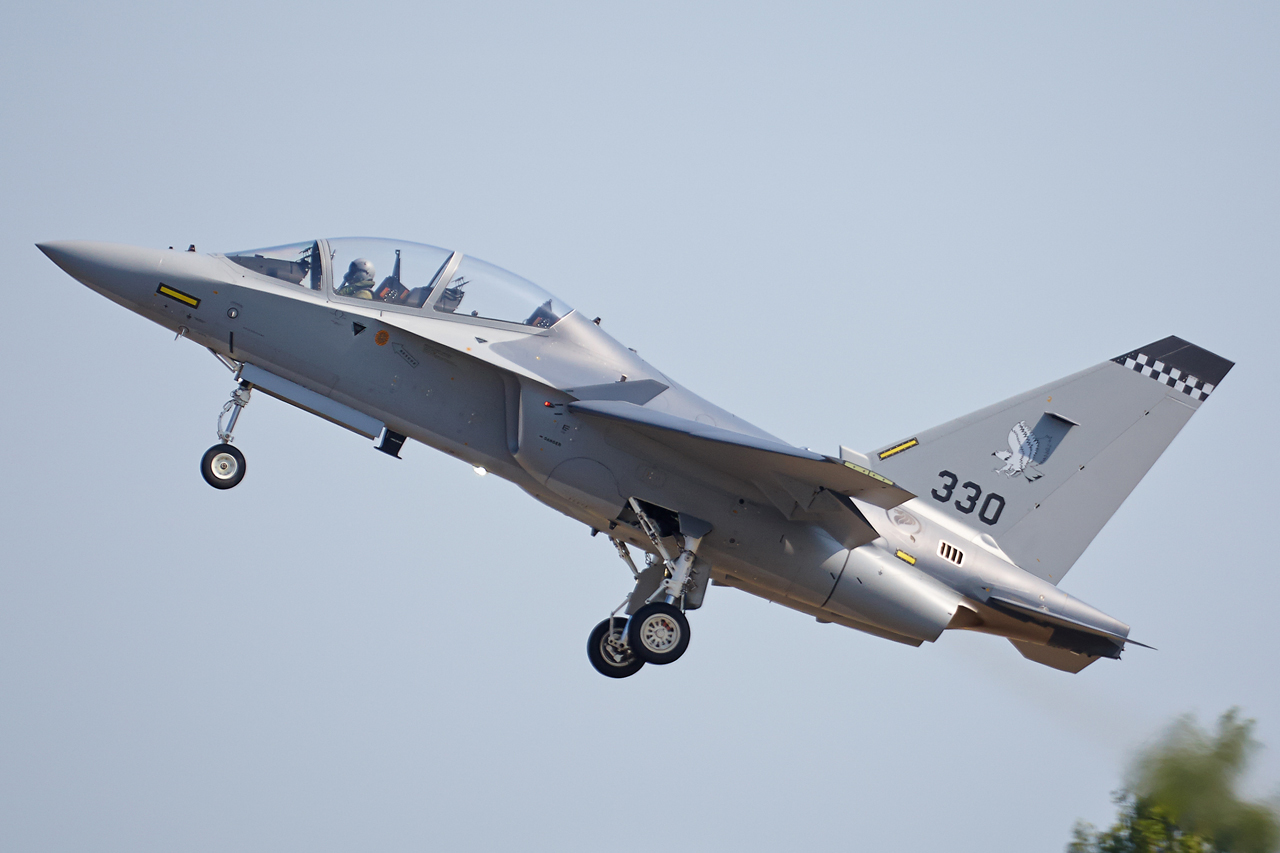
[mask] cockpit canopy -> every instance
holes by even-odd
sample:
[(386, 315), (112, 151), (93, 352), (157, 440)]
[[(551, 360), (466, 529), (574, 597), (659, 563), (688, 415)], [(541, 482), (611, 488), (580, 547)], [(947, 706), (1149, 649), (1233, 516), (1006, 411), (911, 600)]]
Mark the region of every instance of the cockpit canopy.
[(378, 308), (480, 324), (515, 324), (535, 328), (549, 328), (573, 310), (533, 283), (484, 261), (456, 252), (424, 244), (375, 238), (341, 238), (229, 253), (226, 258), (244, 268), (280, 282), (322, 292), (333, 302), (376, 303)]
[(260, 275), (287, 283), (304, 286), (314, 290), (322, 290), (322, 268), (318, 243), (314, 241), (309, 243), (299, 243), (226, 254), (228, 259)]

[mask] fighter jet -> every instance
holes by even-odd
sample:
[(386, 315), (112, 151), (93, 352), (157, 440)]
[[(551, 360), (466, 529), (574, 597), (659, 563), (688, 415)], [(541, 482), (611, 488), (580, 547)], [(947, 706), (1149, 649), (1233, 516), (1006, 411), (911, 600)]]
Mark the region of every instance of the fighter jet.
[(1172, 336), (864, 454), (842, 446), (833, 456), (791, 445), (695, 395), (607, 334), (600, 325), (528, 280), (458, 251), (404, 241), (346, 237), (213, 255), (78, 241), (40, 243), (48, 258), (88, 288), (209, 350), (234, 376), (235, 387), (218, 420), (218, 441), (201, 459), (201, 474), (214, 489), (231, 489), (245, 478), (247, 460), (232, 442), (236, 421), (256, 390), (370, 439), (377, 450), (397, 457), (409, 438), (515, 483), (536, 500), (610, 538), (631, 576), (627, 596), (589, 633), (588, 659), (599, 672), (616, 679), (681, 658), (691, 638), (687, 614), (702, 607), (709, 586), (730, 586), (829, 622), (910, 646), (937, 641), (946, 629), (977, 631), (1007, 638), (1026, 659), (1074, 674), (1101, 657), (1117, 659), (1130, 643), (1128, 626), (1058, 588), (1072, 565), (1188, 420), (1216, 389), (1234, 363)]

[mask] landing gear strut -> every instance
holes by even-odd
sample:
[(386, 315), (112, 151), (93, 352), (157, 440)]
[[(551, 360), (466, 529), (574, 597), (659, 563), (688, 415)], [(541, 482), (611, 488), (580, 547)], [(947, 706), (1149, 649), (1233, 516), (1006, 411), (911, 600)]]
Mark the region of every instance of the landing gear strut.
[[(702, 578), (700, 587), (694, 580), (694, 565), (698, 546), (711, 529), (708, 523), (684, 514), (679, 515), (681, 551), (674, 560), (662, 540), (658, 525), (640, 502), (632, 498), (630, 504), (642, 529), (652, 542), (658, 555), (642, 572), (637, 569), (625, 544), (619, 540), (612, 539), (619, 555), (629, 567), (636, 582), (634, 590), (609, 618), (597, 625), (589, 638), (588, 655), (593, 667), (606, 676), (620, 678), (634, 674), (646, 663), (665, 665), (679, 659), (687, 649), (691, 630), (684, 613), (690, 592), (697, 590), (690, 607), (698, 607), (706, 579)], [(624, 619), (617, 614), (625, 608), (629, 618)]]
[[(207, 483), (217, 489), (229, 489), (239, 484), (245, 475), (247, 468), (245, 458), (241, 452), (231, 445), (233, 431), (241, 411), (249, 402), (252, 385), (242, 381), (233, 391), (230, 399), (224, 406), (219, 416), (217, 429), (220, 442), (207, 450), (201, 461), (201, 474)], [(223, 421), (229, 412), (231, 416), (224, 430)]]

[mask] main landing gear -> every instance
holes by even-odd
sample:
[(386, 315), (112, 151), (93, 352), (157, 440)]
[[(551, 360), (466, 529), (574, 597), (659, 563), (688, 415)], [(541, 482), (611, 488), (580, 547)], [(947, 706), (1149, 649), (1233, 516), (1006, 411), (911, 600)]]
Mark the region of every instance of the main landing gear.
[[(625, 544), (614, 538), (613, 543), (635, 578), (635, 588), (610, 616), (595, 627), (588, 640), (588, 658), (596, 670), (612, 679), (633, 675), (647, 663), (662, 665), (672, 663), (683, 655), (689, 644), (691, 629), (683, 611), (700, 605), (707, 577), (696, 577), (694, 566), (698, 547), (712, 527), (707, 523), (683, 514), (678, 515), (681, 544), (680, 554), (673, 559), (663, 542), (659, 525), (638, 500), (629, 501), (641, 528), (653, 544), (660, 558), (651, 562), (644, 571), (638, 571)], [(625, 607), (627, 619), (618, 615)], [(704, 575), (707, 568), (699, 567)]]
[(627, 644), (625, 637), (627, 618), (612, 616), (599, 623), (592, 631), (588, 641), (588, 656), (591, 663), (598, 672), (613, 678), (623, 678), (633, 674), (643, 667), (645, 661), (636, 655)]
[(671, 663), (680, 658), (687, 648), (690, 637), (689, 624), (683, 612), (676, 606), (665, 601), (656, 601), (643, 606), (631, 617), (627, 632), (628, 643), (645, 662), (660, 665)]
[[(207, 450), (201, 460), (201, 473), (206, 482), (215, 488), (224, 490), (232, 488), (240, 483), (246, 472), (245, 456), (231, 444), (233, 440), (232, 433), (242, 409), (249, 403), (252, 386), (247, 382), (241, 382), (232, 393), (231, 398), (224, 406), (218, 418), (218, 435), (220, 442)], [(230, 418), (224, 430), (223, 421), (229, 412)]]

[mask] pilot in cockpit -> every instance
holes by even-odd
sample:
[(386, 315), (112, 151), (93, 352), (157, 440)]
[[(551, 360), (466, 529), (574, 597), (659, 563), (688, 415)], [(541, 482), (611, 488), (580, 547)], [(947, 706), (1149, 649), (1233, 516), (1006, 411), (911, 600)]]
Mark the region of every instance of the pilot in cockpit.
[(375, 269), (373, 264), (365, 258), (357, 258), (350, 263), (348, 271), (344, 275), (342, 284), (337, 291), (337, 295), (372, 300), (375, 281)]

